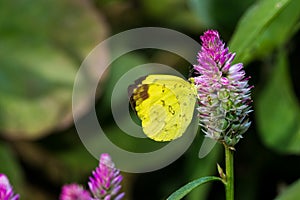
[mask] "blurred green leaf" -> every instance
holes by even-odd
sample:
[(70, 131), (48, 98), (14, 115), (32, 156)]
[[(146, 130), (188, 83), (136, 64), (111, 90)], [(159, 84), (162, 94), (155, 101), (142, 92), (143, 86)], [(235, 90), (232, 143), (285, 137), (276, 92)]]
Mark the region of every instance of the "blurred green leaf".
[(196, 13), (200, 20), (205, 26), (209, 26), (209, 27), (214, 25), (214, 21), (212, 15), (211, 17), (212, 13), (209, 11), (211, 11), (212, 1), (200, 0), (190, 0), (188, 1), (190, 9)]
[(281, 194), (280, 194), (274, 199), (277, 200), (295, 200), (299, 198), (300, 196), (300, 180), (295, 181), (293, 184), (292, 184), (283, 190)]
[(255, 101), (256, 118), (261, 137), (266, 146), (283, 153), (300, 154), (300, 109), (296, 97), (293, 92), (291, 81), (288, 69), (288, 62), (285, 52), (281, 51), (278, 56), (273, 73), (258, 97)]
[[(200, 31), (201, 27), (201, 22), (198, 18), (195, 12), (190, 12), (190, 11), (186, 6), (186, 1), (184, 0), (142, 0), (141, 3), (143, 7), (143, 12), (152, 20), (158, 20), (161, 24), (162, 22), (165, 24), (180, 28), (181, 29), (190, 30), (196, 32)], [(168, 12), (171, 11), (173, 12)]]
[(42, 136), (57, 128), (66, 127), (72, 122), (71, 113), (72, 89), (76, 71), (83, 59), (94, 46), (104, 37), (107, 28), (101, 21), (99, 17), (88, 3), (84, 1), (51, 1), (49, 0), (36, 2), (31, 0), (18, 0), (16, 1), (0, 2), (0, 36), (1, 40), (0, 55), (0, 131), (8, 137), (13, 138), (37, 138)]
[(300, 14), (300, 1), (292, 0), (280, 14), (271, 22), (266, 30), (262, 32), (255, 42), (256, 43), (251, 51), (251, 55), (249, 55), (249, 59), (257, 57), (264, 57), (274, 50), (274, 48), (284, 45), (299, 28), (299, 27), (295, 25), (299, 22)]
[(212, 176), (206, 176), (190, 182), (179, 189), (172, 194), (166, 199), (169, 200), (179, 200), (183, 198), (185, 196), (195, 188), (203, 184), (213, 181), (222, 181), (222, 179), (218, 177)]
[(188, 1), (190, 9), (198, 16), (200, 22), (201, 22), (207, 27), (217, 27), (221, 33), (225, 32), (220, 30), (224, 29), (230, 32), (234, 28), (238, 20), (245, 10), (250, 5), (255, 1), (253, 0), (242, 0), (244, 1), (229, 0), (225, 1), (221, 0), (190, 0)]
[(288, 40), (295, 31), (295, 26), (300, 18), (300, 1), (296, 0), (263, 0), (258, 2), (253, 6), (251, 7), (241, 19), (233, 36), (230, 42), (230, 50), (237, 53), (236, 56), (236, 61), (246, 63), (255, 58), (264, 56), (268, 54), (276, 47), (280, 46)]

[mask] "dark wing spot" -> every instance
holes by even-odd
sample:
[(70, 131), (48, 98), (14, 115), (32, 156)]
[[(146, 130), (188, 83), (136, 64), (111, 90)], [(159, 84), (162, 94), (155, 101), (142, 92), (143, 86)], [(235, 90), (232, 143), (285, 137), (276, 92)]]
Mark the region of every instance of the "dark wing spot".
[(166, 92), (165, 91), (165, 87), (166, 89), (165, 84), (163, 84), (162, 89), (162, 93)]
[(175, 114), (175, 111), (171, 105), (169, 105), (168, 110), (169, 108), (169, 112), (173, 115)]
[(162, 104), (162, 106), (165, 106), (165, 101), (163, 100), (161, 100)]

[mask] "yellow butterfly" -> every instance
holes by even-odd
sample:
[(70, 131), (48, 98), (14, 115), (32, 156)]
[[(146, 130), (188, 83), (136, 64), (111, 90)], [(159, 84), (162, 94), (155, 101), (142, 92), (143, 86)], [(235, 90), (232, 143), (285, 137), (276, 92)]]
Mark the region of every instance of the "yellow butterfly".
[(141, 78), (135, 81), (135, 84), (129, 86), (128, 90), (130, 97), (130, 102), (142, 122), (143, 132), (150, 138), (156, 141), (170, 141), (179, 137), (185, 132), (193, 117), (195, 103), (196, 101), (197, 90), (193, 83), (191, 83), (179, 77), (170, 75), (153, 74)]

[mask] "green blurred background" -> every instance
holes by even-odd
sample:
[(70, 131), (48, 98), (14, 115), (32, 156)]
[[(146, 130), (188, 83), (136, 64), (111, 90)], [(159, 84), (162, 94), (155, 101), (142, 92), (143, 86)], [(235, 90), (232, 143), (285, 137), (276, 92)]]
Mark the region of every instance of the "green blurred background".
[[(300, 86), (299, 78), (300, 74), (300, 35), (299, 31), (300, 7), (300, 0), (247, 0), (243, 1), (227, 0), (61, 0), (43, 0), (39, 1), (27, 0), (18, 0), (10, 1), (0, 0), (0, 173), (6, 173), (14, 186), (15, 191), (21, 194), (21, 199), (38, 200), (58, 199), (62, 184), (76, 182), (86, 185), (88, 177), (99, 162), (87, 152), (81, 142), (73, 125), (71, 105), (71, 99), (74, 77), (82, 61), (97, 44), (112, 35), (133, 28), (148, 26), (164, 27), (179, 31), (199, 41), (199, 37), (206, 29), (217, 29), (222, 38), (237, 55), (235, 62), (243, 62), (247, 73), (251, 78), (250, 83), (255, 86), (253, 93), (253, 112), (251, 116), (253, 123), (249, 131), (236, 147), (235, 164), (236, 199), (250, 200), (255, 199), (294, 199), (300, 198), (300, 146), (300, 112), (299, 108)], [(189, 181), (204, 176), (217, 174), (216, 163), (224, 165), (222, 145), (217, 145), (211, 153), (203, 159), (197, 158), (203, 135), (200, 130), (195, 141), (184, 155), (174, 163), (163, 169), (143, 174), (135, 174), (123, 173), (124, 177), (123, 185), (127, 200), (142, 200), (164, 199), (175, 190)], [(142, 141), (124, 137), (112, 119), (110, 108), (110, 98), (114, 84), (121, 75), (137, 65), (152, 62), (160, 63), (172, 66), (187, 76), (190, 68), (189, 64), (176, 55), (158, 50), (140, 50), (121, 57), (112, 64), (102, 81), (96, 107), (100, 119), (105, 120), (105, 129), (111, 139), (125, 148), (137, 152), (158, 148), (158, 144), (148, 140)], [(218, 182), (199, 187), (185, 198), (189, 200), (204, 199), (225, 199), (223, 186)]]

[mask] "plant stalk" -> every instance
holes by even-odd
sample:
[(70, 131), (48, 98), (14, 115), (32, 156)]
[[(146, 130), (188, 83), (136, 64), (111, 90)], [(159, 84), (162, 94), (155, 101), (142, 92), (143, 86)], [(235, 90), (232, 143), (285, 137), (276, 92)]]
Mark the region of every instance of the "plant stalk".
[(233, 159), (233, 155), (234, 151), (228, 146), (225, 143), (224, 145), (225, 149), (225, 153), (226, 171), (226, 182), (225, 186), (226, 196), (226, 200), (234, 200), (234, 172)]

